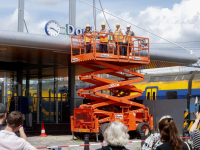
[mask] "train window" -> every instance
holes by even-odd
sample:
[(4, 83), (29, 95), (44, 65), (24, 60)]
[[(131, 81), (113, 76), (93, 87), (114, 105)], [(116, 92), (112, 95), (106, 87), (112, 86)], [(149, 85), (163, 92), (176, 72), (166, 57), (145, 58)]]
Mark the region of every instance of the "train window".
[(147, 100), (150, 100), (150, 92), (148, 92), (147, 95)]
[(98, 74), (98, 77), (103, 78), (103, 74)]
[(177, 91), (167, 91), (166, 94), (166, 99), (177, 99)]
[(164, 77), (160, 77), (159, 76), (158, 81), (164, 81)]
[(155, 94), (157, 93), (153, 92), (153, 100), (156, 100), (156, 95)]
[(169, 81), (171, 78), (171, 76), (162, 76), (164, 77), (159, 77), (158, 81)]
[(174, 80), (177, 80), (178, 78), (178, 76), (176, 76)]
[(150, 82), (155, 82), (156, 81), (156, 77), (151, 77), (149, 81)]
[(182, 81), (184, 78), (184, 76), (182, 76)]
[(125, 72), (121, 72), (122, 75), (126, 75), (126, 73)]
[(107, 75), (108, 78), (112, 77), (112, 75), (108, 74)]

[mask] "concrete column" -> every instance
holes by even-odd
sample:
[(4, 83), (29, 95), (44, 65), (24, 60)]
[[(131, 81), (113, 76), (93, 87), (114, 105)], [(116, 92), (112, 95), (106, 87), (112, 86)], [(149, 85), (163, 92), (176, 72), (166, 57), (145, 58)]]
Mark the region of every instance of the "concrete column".
[[(38, 92), (37, 90), (38, 95), (37, 102), (39, 100), (38, 104), (40, 108), (40, 109), (37, 110), (37, 113), (40, 113), (40, 121), (42, 124), (42, 106), (43, 108), (42, 103), (42, 69), (39, 69), (38, 76)], [(39, 114), (37, 115), (39, 116)], [(37, 118), (39, 119), (39, 117)]]
[(75, 88), (75, 64), (72, 64), (71, 61), (71, 57), (69, 54), (68, 59), (68, 86), (69, 90), (70, 106), (70, 113), (71, 117), (73, 115), (73, 111), (75, 106), (74, 103), (75, 105), (75, 91), (76, 93)]
[[(71, 55), (68, 55), (68, 86), (69, 90), (70, 106), (70, 116), (74, 115), (73, 114), (74, 107), (75, 89), (74, 91), (75, 87), (75, 65), (71, 63)], [(76, 27), (76, 0), (69, 0), (69, 24), (73, 25), (75, 29)]]
[(18, 32), (23, 32), (24, 28), (24, 0), (19, 0), (18, 3)]

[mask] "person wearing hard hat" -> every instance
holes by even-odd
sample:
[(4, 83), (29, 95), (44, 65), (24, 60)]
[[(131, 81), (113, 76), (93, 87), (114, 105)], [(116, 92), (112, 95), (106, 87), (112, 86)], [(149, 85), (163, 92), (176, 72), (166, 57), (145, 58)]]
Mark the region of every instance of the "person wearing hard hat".
[[(124, 55), (127, 56), (127, 46), (132, 46), (134, 44), (130, 43), (132, 41), (132, 37), (130, 36), (135, 36), (134, 32), (132, 31), (130, 31), (131, 26), (129, 25), (127, 25), (127, 31), (125, 33), (126, 36), (124, 45), (126, 45), (124, 48)], [(129, 52), (131, 52), (131, 47), (129, 48)], [(129, 43), (129, 45), (127, 44)], [(128, 41), (129, 39), (129, 42)]]
[(108, 33), (108, 31), (105, 27), (105, 23), (104, 22), (101, 24), (102, 30), (101, 28), (100, 32), (103, 33), (99, 35), (100, 39), (100, 43), (99, 46), (100, 54), (101, 52), (102, 54), (104, 49), (104, 53), (109, 53), (108, 52), (107, 47), (108, 39), (108, 35), (107, 34), (103, 34), (104, 33)]
[(86, 28), (84, 32), (85, 36), (86, 49), (86, 53), (89, 53), (91, 48), (91, 47), (92, 33), (90, 29), (90, 25), (88, 24), (87, 23)]
[(125, 33), (123, 29), (120, 28), (120, 24), (118, 23), (116, 23), (116, 30), (114, 32), (114, 36), (116, 44), (116, 50), (117, 48), (117, 51), (119, 46), (120, 55), (124, 56), (124, 47), (122, 46), (123, 44), (124, 37)]

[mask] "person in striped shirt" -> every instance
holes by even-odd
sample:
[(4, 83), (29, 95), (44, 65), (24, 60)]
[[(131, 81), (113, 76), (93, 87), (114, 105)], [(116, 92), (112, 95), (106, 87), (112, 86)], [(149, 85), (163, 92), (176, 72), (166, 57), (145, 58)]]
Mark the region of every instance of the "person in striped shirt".
[(190, 138), (192, 142), (193, 140), (194, 150), (200, 150), (200, 130), (197, 130), (197, 127), (199, 123), (200, 119), (200, 113), (198, 112), (195, 114), (196, 118), (196, 119), (194, 123), (190, 129)]

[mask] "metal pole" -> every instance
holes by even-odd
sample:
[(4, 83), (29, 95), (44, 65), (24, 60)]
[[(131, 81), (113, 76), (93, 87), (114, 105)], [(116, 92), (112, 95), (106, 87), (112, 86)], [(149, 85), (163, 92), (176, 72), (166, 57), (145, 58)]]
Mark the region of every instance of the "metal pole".
[(145, 137), (145, 128), (141, 133), (141, 138), (142, 142), (141, 143), (141, 148), (143, 146), (145, 142), (144, 143)]
[(40, 91), (39, 87), (39, 83), (38, 82), (37, 89), (37, 99), (36, 97), (37, 101), (37, 124), (39, 124), (39, 113), (40, 107), (40, 103), (39, 98), (40, 100), (39, 89)]
[[(89, 134), (85, 134), (84, 137), (84, 144), (89, 144)], [(84, 146), (84, 150), (89, 150), (89, 146)]]
[(69, 0), (69, 24), (75, 27), (73, 28), (76, 28), (76, 0)]
[(93, 7), (94, 5), (93, 10), (94, 23), (95, 30), (96, 32), (96, 7), (95, 0), (93, 0)]
[(60, 99), (61, 97), (60, 102), (60, 117), (61, 123), (63, 121), (62, 116), (63, 116), (62, 113), (63, 113), (62, 110), (62, 93), (61, 91), (61, 95)]
[(50, 120), (51, 116), (51, 92), (52, 92), (50, 88), (49, 91), (49, 123), (51, 119)]
[(23, 32), (24, 28), (24, 0), (19, 0), (18, 3), (18, 32)]
[(58, 78), (56, 81), (56, 124), (58, 124)]
[(7, 72), (4, 72), (4, 94), (3, 103), (6, 104), (7, 102)]

